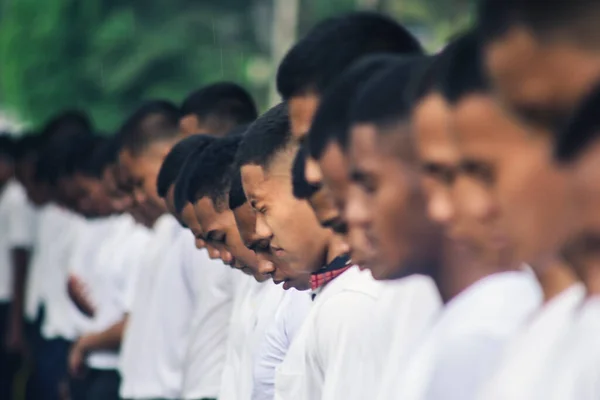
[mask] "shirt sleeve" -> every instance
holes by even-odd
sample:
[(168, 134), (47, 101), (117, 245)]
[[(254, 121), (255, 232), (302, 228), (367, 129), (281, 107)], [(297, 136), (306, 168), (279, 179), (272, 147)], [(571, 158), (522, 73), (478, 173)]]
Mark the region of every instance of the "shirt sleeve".
[(16, 192), (11, 197), (9, 218), (9, 222), (7, 231), (10, 247), (15, 248), (30, 248), (34, 245), (35, 233), (36, 211), (31, 203), (29, 203), (24, 193)]
[(126, 312), (130, 312), (132, 308), (135, 298), (135, 293), (139, 278), (143, 269), (145, 260), (143, 254), (150, 237), (149, 233), (142, 231), (135, 231), (139, 229), (141, 230), (146, 228), (136, 228), (132, 231), (133, 237), (132, 235), (131, 245), (124, 270), (126, 271), (125, 284), (125, 289), (123, 292), (123, 301)]
[(470, 335), (457, 340), (447, 341), (440, 346), (440, 352), (435, 364), (425, 399), (430, 400), (439, 400), (459, 397), (466, 400), (475, 399), (486, 380), (491, 377), (496, 368), (505, 348), (506, 339), (481, 335)]

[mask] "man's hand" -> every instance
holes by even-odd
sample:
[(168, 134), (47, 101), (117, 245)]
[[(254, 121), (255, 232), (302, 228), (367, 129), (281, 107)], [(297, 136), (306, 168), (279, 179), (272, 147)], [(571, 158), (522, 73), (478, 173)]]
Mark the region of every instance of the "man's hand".
[(84, 370), (84, 361), (88, 350), (86, 343), (86, 336), (82, 336), (72, 347), (69, 356), (69, 371), (72, 377), (81, 377)]
[(68, 281), (67, 287), (69, 296), (74, 303), (80, 311), (89, 317), (93, 317), (95, 313), (95, 307), (90, 299), (89, 300), (88, 292), (84, 283), (77, 277), (73, 275), (70, 275)]

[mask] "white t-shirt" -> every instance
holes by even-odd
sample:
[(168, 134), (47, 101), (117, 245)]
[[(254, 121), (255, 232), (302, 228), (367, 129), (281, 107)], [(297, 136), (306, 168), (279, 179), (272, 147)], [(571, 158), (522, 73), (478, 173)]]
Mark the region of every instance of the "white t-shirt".
[(430, 277), (419, 275), (414, 275), (403, 279), (382, 282), (385, 288), (382, 294), (376, 312), (372, 314), (374, 318), (369, 324), (373, 337), (370, 338), (374, 351), (378, 348), (383, 360), (388, 360), (381, 364), (381, 369), (374, 372), (380, 376), (380, 380), (375, 380), (370, 392), (379, 394), (379, 398), (385, 399), (393, 397), (397, 379), (401, 372), (403, 362), (414, 348), (415, 344), (419, 342), (428, 331), (431, 325), (442, 309), (442, 302), (437, 287)]
[(11, 300), (12, 296), (13, 268), (11, 251), (15, 248), (30, 248), (34, 246), (35, 224), (35, 212), (32, 205), (28, 201), (24, 188), (15, 180), (10, 180), (0, 192), (0, 302), (7, 302)]
[(363, 379), (372, 374), (372, 370), (380, 362), (372, 351), (372, 344), (363, 339), (367, 328), (364, 323), (369, 314), (374, 312), (383, 287), (374, 280), (369, 271), (360, 271), (357, 266), (353, 266), (321, 289), (315, 300), (303, 326), (292, 344), (284, 361), (276, 370), (275, 399), (343, 399), (364, 398), (361, 391)]
[(564, 340), (567, 333), (575, 320), (576, 312), (585, 295), (585, 289), (582, 284), (575, 284), (551, 300), (539, 310), (525, 328), (507, 347), (499, 368), (485, 385), (479, 398), (483, 400), (530, 400), (535, 398), (542, 376), (548, 365), (548, 357)]
[(120, 370), (122, 378), (120, 392), (121, 398), (181, 398), (184, 358), (188, 342), (194, 301), (193, 284), (194, 280), (189, 277), (186, 263), (182, 259), (178, 241), (185, 232), (171, 215), (163, 215), (156, 222), (147, 245), (135, 291), (135, 299), (128, 320), (121, 349)]
[[(106, 239), (99, 249), (89, 274), (86, 274), (84, 282), (89, 289), (89, 297), (95, 307), (95, 314), (88, 328), (85, 333), (95, 333), (102, 332), (122, 320), (129, 311), (130, 305), (127, 301), (129, 297), (140, 269), (140, 264), (150, 238), (150, 233), (148, 229), (136, 223), (131, 216), (125, 214), (120, 216), (112, 217), (112, 225), (110, 231), (106, 235)], [(88, 366), (95, 369), (117, 369), (119, 357), (118, 350), (107, 350), (94, 351), (89, 354), (86, 361)]]
[(183, 399), (215, 398), (218, 396), (225, 359), (229, 328), (232, 311), (234, 294), (236, 289), (236, 278), (239, 273), (220, 261), (211, 260), (205, 250), (200, 251), (195, 248), (193, 238), (190, 234), (188, 242), (184, 244), (185, 257), (189, 259), (193, 272), (196, 291), (196, 301), (194, 307), (194, 313), (190, 328), (191, 332), (191, 338), (186, 352), (183, 385)]
[(49, 247), (43, 262), (44, 274), (40, 283), (43, 302), (45, 309), (45, 316), (42, 327), (42, 336), (47, 339), (62, 338), (73, 341), (78, 335), (82, 326), (87, 322), (87, 318), (81, 314), (68, 296), (67, 287), (67, 282), (70, 266), (74, 264), (76, 258), (85, 259), (86, 249), (91, 249), (93, 241), (88, 221), (68, 210), (55, 205), (48, 205), (50, 214), (50, 225), (53, 229), (53, 239), (48, 243), (42, 243)]
[(554, 354), (548, 356), (548, 368), (539, 388), (539, 395), (534, 399), (545, 400), (573, 399), (578, 400), (596, 400), (600, 398), (600, 347), (597, 340), (600, 336), (600, 296), (587, 297), (578, 310), (575, 320), (564, 341), (556, 347)]
[(255, 355), (254, 366), (254, 383), (252, 395), (252, 400), (272, 400), (275, 395), (275, 373), (277, 366), (283, 362), (290, 346), (305, 320), (312, 305), (312, 300), (308, 291), (298, 291), (294, 289), (290, 289), (285, 292), (274, 319), (267, 329)]
[(514, 336), (536, 309), (541, 305), (542, 295), (538, 282), (529, 270), (497, 273), (478, 281), (447, 303), (431, 330), (422, 339), (410, 356), (397, 380), (397, 385), (388, 398), (408, 400), (436, 399), (455, 399), (468, 400), (476, 398), (481, 386), (492, 374), (497, 367), (506, 345)]
[(246, 400), (251, 398), (253, 387), (253, 378), (254, 356), (256, 350), (265, 333), (266, 327), (270, 324), (283, 297), (283, 289), (277, 286), (270, 280), (260, 283), (256, 282), (253, 277), (244, 276), (235, 297), (228, 340), (226, 362), (223, 371), (219, 400)]

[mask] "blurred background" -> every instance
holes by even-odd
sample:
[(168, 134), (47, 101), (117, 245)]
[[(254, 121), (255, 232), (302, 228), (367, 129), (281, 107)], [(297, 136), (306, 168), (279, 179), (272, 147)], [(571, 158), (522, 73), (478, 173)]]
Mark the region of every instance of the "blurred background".
[(127, 114), (143, 99), (162, 97), (179, 103), (185, 95), (204, 84), (219, 80), (232, 80), (245, 86), (253, 93), (262, 110), (277, 101), (274, 85), (274, 76), (278, 63), (292, 43), (317, 22), (329, 16), (356, 9), (371, 9), (386, 13), (401, 21), (420, 37), (429, 50), (436, 51), (456, 32), (468, 24), (474, 2), (470, 0), (84, 0), (0, 0), (0, 132), (10, 125), (34, 129), (56, 110), (75, 107), (89, 111), (98, 128), (109, 133), (114, 132)]

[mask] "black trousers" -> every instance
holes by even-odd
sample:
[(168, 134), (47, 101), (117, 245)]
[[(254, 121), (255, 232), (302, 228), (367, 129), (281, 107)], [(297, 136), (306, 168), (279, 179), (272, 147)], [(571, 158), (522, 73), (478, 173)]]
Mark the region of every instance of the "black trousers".
[(20, 355), (9, 352), (5, 345), (5, 339), (8, 333), (9, 323), (10, 303), (4, 302), (0, 304), (0, 399), (7, 399), (9, 400), (13, 398), (13, 387), (14, 379), (20, 367), (21, 361)]
[(105, 370), (89, 369), (86, 373), (84, 380), (85, 382), (85, 400), (119, 400), (119, 389), (121, 381), (119, 373), (115, 370)]

